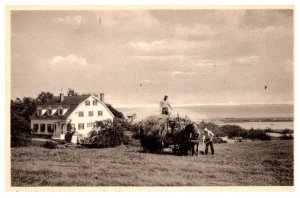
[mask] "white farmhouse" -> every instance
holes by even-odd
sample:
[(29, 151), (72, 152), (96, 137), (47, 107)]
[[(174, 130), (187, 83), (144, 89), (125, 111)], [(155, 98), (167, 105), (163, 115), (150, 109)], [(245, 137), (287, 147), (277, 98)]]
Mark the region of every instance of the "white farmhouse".
[(114, 116), (112, 113), (104, 103), (104, 95), (102, 92), (99, 99), (95, 96), (91, 95), (65, 96), (61, 93), (60, 96), (55, 96), (42, 105), (38, 106), (36, 111), (31, 117), (31, 124), (32, 134), (41, 135), (51, 135), (53, 139), (59, 138), (65, 134), (68, 131), (72, 130), (76, 132), (85, 136), (89, 133), (94, 126), (95, 121), (99, 121), (107, 119), (113, 120)]

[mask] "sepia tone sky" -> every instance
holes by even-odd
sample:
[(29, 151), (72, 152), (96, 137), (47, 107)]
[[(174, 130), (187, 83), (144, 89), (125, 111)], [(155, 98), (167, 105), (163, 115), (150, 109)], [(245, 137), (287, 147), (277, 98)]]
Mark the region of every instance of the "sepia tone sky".
[(65, 94), (69, 87), (80, 93), (95, 93), (104, 92), (106, 101), (116, 106), (133, 106), (156, 105), (166, 93), (173, 105), (216, 104), (273, 103), (293, 103), (293, 10), (117, 10), (113, 11), (105, 10), (89, 11), (13, 11), (11, 17), (11, 90), (12, 98), (27, 96), (35, 97), (42, 91), (49, 91), (57, 95), (62, 90)]

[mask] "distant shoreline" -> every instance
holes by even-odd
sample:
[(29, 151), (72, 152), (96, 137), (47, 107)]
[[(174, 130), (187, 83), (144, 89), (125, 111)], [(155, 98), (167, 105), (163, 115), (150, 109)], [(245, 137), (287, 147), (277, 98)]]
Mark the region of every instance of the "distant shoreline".
[(225, 123), (228, 122), (237, 122), (235, 123), (244, 122), (293, 122), (294, 120), (294, 118), (292, 117), (260, 117), (240, 118), (236, 118), (232, 117), (234, 118), (218, 118), (206, 119), (209, 120), (213, 121), (215, 120), (220, 121)]
[[(294, 108), (293, 104), (259, 104), (237, 105), (227, 104), (229, 105), (216, 105), (194, 106), (183, 106), (179, 107), (175, 106), (171, 111), (173, 117), (178, 115), (182, 117), (188, 116), (193, 122), (212, 122), (219, 125), (237, 125), (247, 129), (255, 128), (260, 129), (266, 129), (270, 128), (275, 130), (290, 129), (294, 130)], [(152, 115), (160, 115), (161, 113), (158, 106), (156, 107), (135, 107), (119, 108), (120, 111), (124, 113), (125, 116), (136, 114), (137, 118), (136, 121), (142, 120)]]
[[(173, 105), (173, 108), (178, 108), (195, 107), (212, 106), (256, 106), (273, 105), (294, 105), (294, 103), (251, 103), (238, 104), (222, 103), (216, 103), (214, 104), (198, 104), (180, 105)], [(117, 104), (116, 108), (119, 109), (123, 109), (140, 108), (154, 108), (160, 106), (157, 104), (149, 104), (151, 105), (137, 106), (118, 106)]]

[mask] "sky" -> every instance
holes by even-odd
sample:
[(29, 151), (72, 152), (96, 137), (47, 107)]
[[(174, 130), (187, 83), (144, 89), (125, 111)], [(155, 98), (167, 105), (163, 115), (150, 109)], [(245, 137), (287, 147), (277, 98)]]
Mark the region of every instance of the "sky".
[(177, 10), (172, 9), (154, 10), (105, 10), (46, 11), (13, 11), (11, 15), (11, 98), (28, 96), (35, 97), (42, 91), (48, 91), (58, 96), (61, 91), (66, 94), (69, 87), (80, 93), (105, 93), (105, 101), (119, 107), (157, 105), (164, 95), (168, 95), (171, 105), (220, 104), (288, 103), (293, 103), (294, 91), (294, 59), (293, 54), (294, 32), (293, 10), (257, 9), (248, 10), (242, 9), (227, 10), (215, 9), (205, 10), (201, 9)]

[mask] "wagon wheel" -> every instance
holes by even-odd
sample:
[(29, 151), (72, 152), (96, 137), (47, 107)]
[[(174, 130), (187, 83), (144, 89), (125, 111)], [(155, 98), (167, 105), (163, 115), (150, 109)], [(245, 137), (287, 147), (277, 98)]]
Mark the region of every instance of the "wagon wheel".
[(176, 155), (177, 153), (177, 148), (175, 144), (174, 147), (172, 149), (173, 154)]

